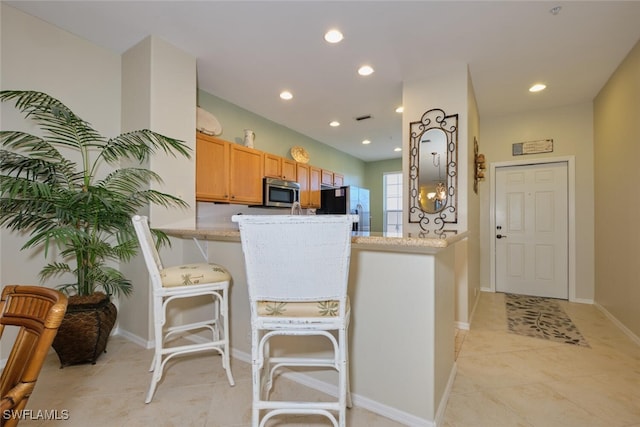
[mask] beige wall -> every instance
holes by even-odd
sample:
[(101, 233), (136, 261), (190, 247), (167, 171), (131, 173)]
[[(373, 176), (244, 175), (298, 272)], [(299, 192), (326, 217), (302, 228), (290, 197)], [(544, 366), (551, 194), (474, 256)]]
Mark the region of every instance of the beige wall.
[[(4, 90), (11, 89), (40, 90), (58, 98), (82, 118), (88, 121), (103, 135), (114, 136), (120, 133), (120, 56), (14, 9), (0, 2), (2, 43), (1, 48), (2, 65), (0, 86)], [(13, 284), (39, 284), (38, 273), (46, 262), (42, 253), (33, 251), (18, 251), (27, 238), (0, 229), (0, 244), (3, 253), (12, 255), (0, 257), (0, 284)], [(2, 129), (17, 129), (35, 131), (26, 127), (22, 118), (9, 104), (2, 104)], [(43, 284), (51, 288), (63, 282), (63, 278)]]
[(595, 200), (602, 200), (595, 207), (595, 300), (624, 325), (636, 336), (640, 336), (640, 192), (637, 187), (640, 182), (640, 104), (640, 41), (614, 73), (594, 101), (595, 177)]
[[(594, 292), (593, 267), (594, 260), (593, 243), (594, 239), (593, 196), (593, 124), (592, 102), (578, 104), (556, 108), (483, 119), (480, 124), (480, 136), (479, 140), (480, 152), (485, 154), (488, 164), (511, 161), (527, 161), (538, 159), (575, 156), (575, 179), (576, 185), (575, 206), (576, 288), (575, 300), (589, 302), (593, 300)], [(480, 209), (480, 220), (481, 286), (490, 290), (490, 241), (493, 237), (493, 233), (490, 229), (490, 188), (494, 183), (487, 167), (486, 180), (479, 183)], [(554, 140), (553, 153), (518, 156), (512, 156), (512, 144), (522, 142), (550, 138)]]
[[(105, 136), (116, 136), (124, 130), (149, 128), (186, 141), (194, 148), (195, 142), (195, 59), (160, 40), (149, 39), (142, 49), (128, 56), (125, 64), (120, 55), (108, 51), (2, 3), (2, 62), (1, 83), (2, 89), (28, 89), (41, 90), (58, 98)], [(148, 280), (143, 263), (139, 258), (137, 263), (119, 266), (134, 283), (134, 295), (129, 299), (115, 302), (120, 306), (119, 327), (134, 340), (144, 343), (149, 339), (148, 304)], [(195, 220), (195, 190), (193, 185), (184, 186), (184, 182), (193, 182), (194, 167), (174, 167), (177, 160), (156, 155), (149, 166), (161, 174), (165, 182), (158, 189), (184, 197), (191, 205), (191, 213), (179, 210), (165, 211), (158, 209), (151, 211), (153, 226), (179, 223), (188, 217), (191, 225)], [(40, 251), (16, 251), (25, 243), (25, 237), (10, 233), (3, 229), (0, 233), (1, 252), (14, 254), (10, 260), (4, 257), (0, 259), (0, 281), (3, 285), (11, 283), (38, 283), (37, 272), (47, 263)], [(2, 105), (2, 129), (24, 127), (22, 118), (6, 105)], [(176, 260), (180, 259), (182, 249), (174, 247), (177, 252)], [(53, 287), (67, 278), (44, 285)], [(179, 160), (190, 164), (193, 160)]]
[[(455, 321), (463, 328), (468, 327), (469, 318), (480, 288), (479, 219), (479, 197), (473, 191), (473, 138), (478, 135), (480, 119), (472, 83), (466, 64), (461, 64), (441, 73), (422, 77), (413, 81), (406, 81), (403, 86), (403, 152), (404, 176), (403, 185), (407, 195), (409, 187), (408, 171), (409, 157), (410, 123), (419, 120), (426, 111), (435, 108), (441, 108), (447, 114), (458, 114), (457, 179), (457, 223), (444, 227), (449, 230), (470, 231), (469, 237), (463, 242), (457, 244), (455, 249), (456, 285)], [(403, 201), (405, 208), (404, 231), (413, 232), (421, 232), (418, 224), (408, 222), (409, 199)]]
[[(458, 285), (457, 299), (455, 319), (460, 327), (465, 327), (471, 320), (471, 315), (480, 292), (480, 202), (479, 195), (473, 189), (473, 185), (475, 173), (474, 168), (474, 138), (479, 140), (480, 124), (480, 117), (470, 74), (468, 72), (467, 77), (467, 130), (467, 149), (466, 162), (462, 163), (460, 167), (465, 169), (467, 173), (466, 181), (467, 213), (467, 228), (470, 237), (466, 241), (466, 256), (458, 257), (456, 263), (465, 263), (457, 268), (462, 277), (466, 277), (466, 283)], [(456, 250), (461, 250), (463, 245), (457, 245)]]
[[(466, 183), (468, 173), (465, 166), (460, 165), (467, 161), (467, 147), (468, 131), (467, 127), (468, 99), (468, 73), (465, 63), (457, 67), (453, 67), (445, 72), (429, 76), (422, 76), (418, 79), (411, 81), (405, 81), (403, 85), (403, 105), (404, 109), (402, 131), (403, 139), (403, 157), (404, 173), (403, 188), (409, 189), (408, 172), (409, 159), (410, 123), (420, 120), (423, 114), (430, 109), (439, 108), (449, 115), (458, 114), (458, 183)], [(467, 192), (466, 185), (459, 185), (457, 190), (458, 206), (458, 224), (447, 225), (446, 229), (467, 230)], [(408, 213), (409, 199), (403, 201), (405, 209), (404, 230), (417, 233), (421, 230), (418, 224), (408, 222)]]
[[(196, 62), (195, 58), (156, 37), (150, 36), (125, 52), (122, 58), (122, 131), (128, 131), (147, 128), (184, 141), (192, 150), (191, 159), (164, 155), (160, 152), (153, 156), (147, 166), (162, 177), (163, 182), (154, 184), (155, 190), (178, 196), (191, 205), (186, 209), (152, 206), (142, 214), (148, 214), (152, 227), (171, 226), (195, 226), (195, 188), (193, 184), (195, 177), (195, 164)], [(136, 291), (128, 298), (122, 300), (119, 316), (120, 333), (141, 344), (146, 344), (153, 333), (150, 305), (150, 288), (148, 276), (142, 257), (140, 256), (131, 262), (120, 266), (121, 270), (136, 286)], [(178, 264), (183, 247), (181, 243), (174, 246), (163, 254), (164, 259)]]

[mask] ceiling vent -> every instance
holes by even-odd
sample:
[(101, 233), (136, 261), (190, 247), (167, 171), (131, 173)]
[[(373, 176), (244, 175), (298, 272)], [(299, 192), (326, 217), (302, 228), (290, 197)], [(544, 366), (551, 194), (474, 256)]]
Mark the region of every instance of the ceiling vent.
[(360, 121), (366, 120), (372, 118), (372, 116), (370, 115), (365, 115), (357, 117), (356, 116), (355, 120)]

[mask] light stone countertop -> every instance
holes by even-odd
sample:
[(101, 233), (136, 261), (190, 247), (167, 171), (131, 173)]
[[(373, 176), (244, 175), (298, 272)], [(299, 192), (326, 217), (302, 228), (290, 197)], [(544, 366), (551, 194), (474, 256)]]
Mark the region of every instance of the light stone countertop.
[[(391, 233), (369, 232), (354, 232), (352, 236), (352, 247), (358, 249), (375, 250), (379, 251), (433, 254), (444, 248), (448, 247), (467, 237), (469, 232), (448, 232), (438, 236), (432, 232), (395, 234)], [(240, 242), (240, 233), (238, 229), (207, 228), (159, 228), (169, 236), (201, 240), (222, 241)]]

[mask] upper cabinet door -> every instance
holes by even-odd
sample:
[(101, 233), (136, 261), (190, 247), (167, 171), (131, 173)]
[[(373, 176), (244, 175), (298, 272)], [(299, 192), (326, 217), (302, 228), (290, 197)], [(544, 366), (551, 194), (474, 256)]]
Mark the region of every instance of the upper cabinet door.
[(281, 179), (282, 177), (282, 161), (283, 159), (279, 156), (267, 153), (264, 153), (264, 176), (269, 177)]
[(230, 144), (230, 201), (235, 203), (258, 204), (262, 204), (263, 161), (264, 162), (263, 152), (235, 144)]
[(197, 133), (196, 138), (196, 200), (203, 201), (229, 201), (229, 142), (205, 134)]
[(297, 169), (295, 160), (291, 160), (284, 158), (282, 160), (282, 179), (292, 181), (297, 181)]
[(322, 169), (321, 175), (322, 173), (321, 180), (322, 185), (329, 186), (333, 186), (333, 172), (326, 170)]
[(310, 174), (310, 169), (309, 165), (297, 163), (297, 174), (298, 182), (300, 185), (299, 201), (302, 208), (306, 208), (310, 207), (310, 180), (309, 182)]
[(309, 193), (310, 191), (309, 200), (309, 207), (314, 208), (321, 208), (321, 169), (312, 166), (310, 167), (309, 182)]
[(322, 173), (321, 182), (323, 186), (335, 187), (339, 187), (344, 185), (344, 175), (340, 174), (327, 170), (322, 169)]
[(287, 159), (279, 156), (267, 153), (264, 153), (264, 176), (291, 181), (297, 181), (296, 162), (293, 160)]

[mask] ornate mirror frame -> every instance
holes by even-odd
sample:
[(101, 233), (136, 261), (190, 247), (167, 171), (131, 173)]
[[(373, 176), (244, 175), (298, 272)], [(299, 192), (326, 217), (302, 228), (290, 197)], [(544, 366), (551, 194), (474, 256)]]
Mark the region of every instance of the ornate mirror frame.
[[(458, 114), (448, 115), (441, 109), (431, 109), (424, 113), (420, 121), (410, 122), (409, 163), (409, 212), (408, 219), (409, 223), (418, 223), (421, 229), (425, 231), (433, 230), (435, 233), (447, 231), (443, 229), (446, 224), (457, 224), (457, 175), (458, 161), (457, 157), (458, 135)], [(447, 196), (445, 205), (435, 213), (428, 213), (423, 210), (419, 201), (419, 184), (420, 145), (423, 134), (431, 129), (438, 129), (443, 131), (446, 136), (447, 150), (446, 148), (446, 158)]]

